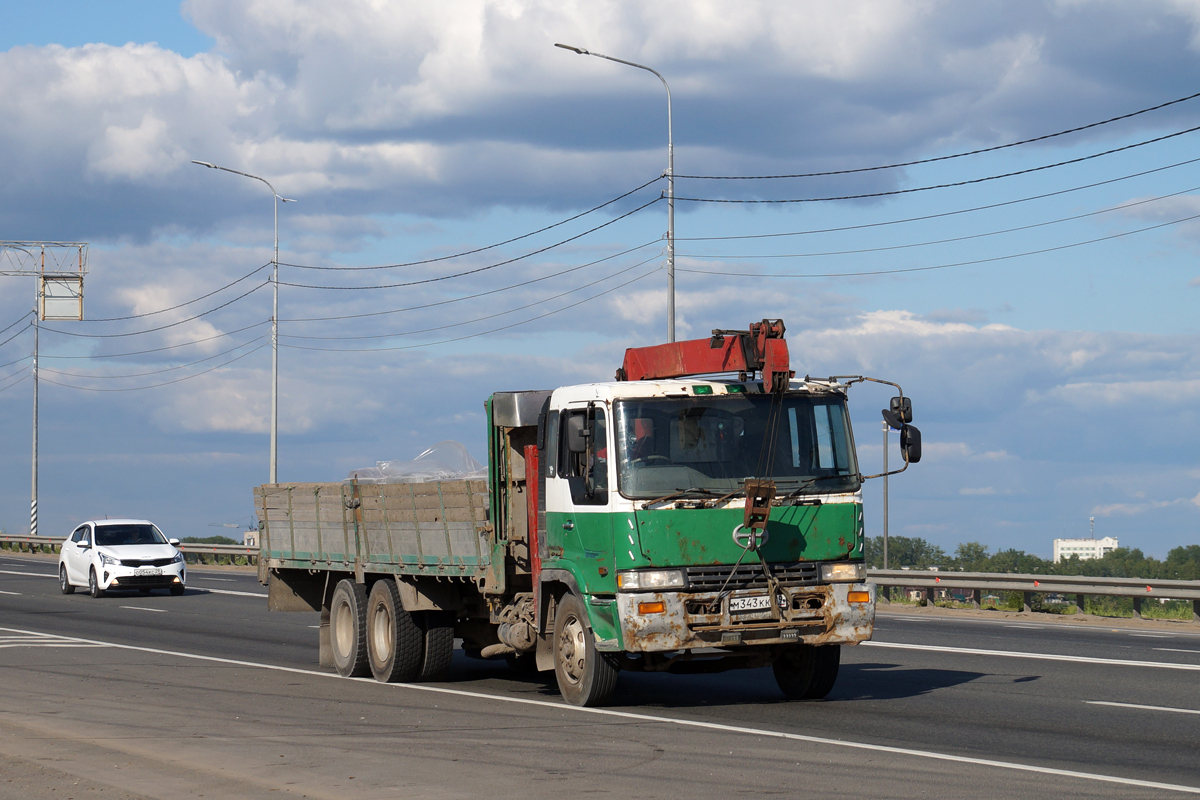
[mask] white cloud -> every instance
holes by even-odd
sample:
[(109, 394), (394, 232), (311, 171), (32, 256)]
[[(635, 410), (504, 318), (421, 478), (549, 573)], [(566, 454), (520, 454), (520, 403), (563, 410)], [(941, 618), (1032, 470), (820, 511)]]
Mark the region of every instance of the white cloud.
[(988, 486), (989, 487), (971, 488), (964, 487), (959, 490), (959, 495), (970, 496), (989, 496), (994, 495), (998, 492), (992, 487)]

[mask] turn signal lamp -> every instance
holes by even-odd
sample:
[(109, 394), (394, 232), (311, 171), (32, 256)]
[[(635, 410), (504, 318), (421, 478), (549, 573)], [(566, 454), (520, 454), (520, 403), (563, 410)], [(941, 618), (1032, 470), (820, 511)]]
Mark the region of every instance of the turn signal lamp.
[(642, 602), (638, 604), (638, 613), (643, 615), (652, 614), (658, 614), (665, 613), (665, 604), (661, 601), (654, 602)]
[(850, 603), (870, 603), (870, 592), (866, 591), (852, 591), (847, 593), (847, 601)]

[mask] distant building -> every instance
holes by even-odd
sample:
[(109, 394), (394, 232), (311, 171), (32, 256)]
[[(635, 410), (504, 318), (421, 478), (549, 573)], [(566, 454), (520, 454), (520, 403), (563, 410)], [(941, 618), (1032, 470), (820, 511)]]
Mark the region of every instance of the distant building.
[(1066, 558), (1077, 555), (1084, 560), (1100, 558), (1118, 547), (1118, 539), (1114, 537), (1107, 537), (1100, 539), (1089, 538), (1085, 539), (1054, 539), (1053, 544), (1053, 561), (1057, 563)]
[(259, 547), (258, 530), (253, 530), (244, 532), (243, 537), (243, 545), (249, 547)]

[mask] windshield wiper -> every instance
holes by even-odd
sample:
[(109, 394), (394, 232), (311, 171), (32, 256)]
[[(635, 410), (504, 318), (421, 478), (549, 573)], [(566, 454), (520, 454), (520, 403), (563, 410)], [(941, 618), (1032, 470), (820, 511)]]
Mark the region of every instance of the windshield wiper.
[[(797, 498), (815, 482), (821, 481), (840, 476), (818, 476), (807, 479), (799, 484), (797, 488), (776, 499), (780, 503)], [(823, 502), (818, 498), (813, 498), (810, 502), (815, 505), (819, 505)]]
[(677, 489), (672, 493), (656, 499), (644, 502), (642, 507), (644, 511), (651, 506), (660, 503), (694, 494), (709, 495), (714, 494), (709, 490), (697, 487), (693, 487), (685, 489)]

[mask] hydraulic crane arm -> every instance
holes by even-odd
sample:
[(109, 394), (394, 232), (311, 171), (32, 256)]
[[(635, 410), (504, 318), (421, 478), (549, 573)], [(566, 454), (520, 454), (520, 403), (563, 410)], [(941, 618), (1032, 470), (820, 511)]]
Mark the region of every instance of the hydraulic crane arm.
[(685, 341), (640, 348), (627, 349), (622, 368), (617, 371), (617, 380), (654, 380), (726, 372), (738, 372), (744, 380), (748, 373), (759, 372), (767, 391), (784, 392), (794, 374), (789, 367), (789, 352), (784, 336), (785, 327), (782, 320), (764, 320), (759, 323), (752, 323), (746, 331), (713, 330), (711, 338)]

